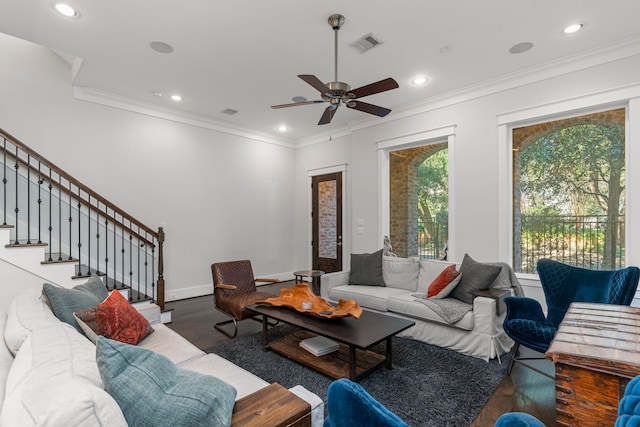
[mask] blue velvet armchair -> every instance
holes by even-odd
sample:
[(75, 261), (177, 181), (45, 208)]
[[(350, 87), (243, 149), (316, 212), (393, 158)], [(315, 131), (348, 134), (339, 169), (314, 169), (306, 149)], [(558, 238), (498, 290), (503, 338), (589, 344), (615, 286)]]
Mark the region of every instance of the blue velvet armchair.
[[(620, 401), (618, 408), (618, 416), (616, 420), (615, 427), (636, 427), (640, 426), (640, 376), (630, 381), (627, 386), (623, 397)], [(514, 412), (501, 415), (496, 422), (494, 427), (545, 427), (545, 425), (536, 418), (529, 414), (520, 412)]]
[(575, 267), (549, 259), (540, 259), (537, 264), (537, 269), (547, 305), (546, 317), (539, 302), (529, 297), (507, 297), (505, 301), (507, 312), (503, 325), (505, 333), (517, 343), (509, 370), (520, 359), (516, 358), (520, 345), (542, 353), (546, 352), (559, 326), (572, 302), (586, 302), (625, 305), (630, 305), (635, 294), (640, 276), (640, 268), (632, 267), (611, 271), (598, 271)]
[(347, 379), (340, 379), (331, 383), (328, 389), (327, 396), (327, 405), (328, 415), (324, 422), (324, 427), (351, 427), (356, 426), (379, 427), (408, 427), (408, 425), (381, 404), (365, 391), (363, 387), (356, 383)]

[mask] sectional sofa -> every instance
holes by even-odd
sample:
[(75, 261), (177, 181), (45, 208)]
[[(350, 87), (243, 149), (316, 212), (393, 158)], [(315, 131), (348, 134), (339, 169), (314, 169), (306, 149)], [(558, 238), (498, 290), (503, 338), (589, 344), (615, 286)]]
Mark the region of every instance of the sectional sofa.
[[(352, 270), (326, 274), (321, 277), (321, 297), (334, 302), (344, 299), (354, 300), (362, 307), (396, 316), (412, 318), (417, 324), (398, 335), (457, 351), (461, 353), (487, 360), (498, 357), (512, 348), (513, 342), (505, 333), (502, 326), (505, 314), (501, 301), (505, 296), (524, 294), (510, 266), (503, 263), (478, 263), (467, 256), (462, 264), (433, 260), (384, 256), (380, 253), (360, 255), (382, 258), (378, 267), (375, 262), (368, 262), (364, 264), (352, 255)], [(494, 290), (496, 296), (470, 296), (466, 303), (449, 296), (440, 299), (426, 298), (430, 286), (448, 267), (454, 266), (463, 273), (453, 291), (467, 280), (480, 275), (485, 267), (491, 267), (498, 273), (486, 283), (487, 288)], [(374, 273), (379, 267), (381, 272), (378, 276)], [(360, 272), (353, 272), (355, 264)]]
[[(154, 331), (135, 346), (98, 338), (98, 347), (75, 327), (58, 319), (43, 296), (42, 290), (21, 290), (11, 303), (8, 313), (0, 312), (0, 336), (4, 338), (0, 347), (0, 401), (2, 405), (0, 424), (4, 426), (52, 426), (71, 425), (94, 426), (128, 426), (119, 400), (106, 391), (104, 366), (98, 366), (98, 350), (101, 345), (109, 351), (100, 363), (110, 366), (124, 383), (117, 384), (117, 391), (135, 392), (133, 398), (130, 393), (123, 403), (133, 405), (135, 411), (147, 410), (160, 402), (150, 389), (160, 383), (165, 389), (203, 380), (219, 384), (226, 393), (219, 402), (206, 402), (207, 395), (195, 396), (202, 409), (209, 411), (231, 399), (230, 404), (268, 386), (267, 382), (253, 374), (214, 354), (206, 354), (178, 334), (159, 322), (159, 308), (153, 304), (135, 307), (149, 321)], [(319, 426), (323, 423), (324, 407), (321, 399), (300, 385), (289, 390), (310, 404), (312, 425)], [(178, 406), (172, 408), (173, 402), (168, 398), (159, 408), (167, 414), (184, 415), (185, 409)], [(144, 385), (138, 378), (154, 373), (161, 366), (163, 370), (161, 378)], [(171, 416), (165, 416), (163, 421), (152, 425), (177, 425)], [(126, 368), (115, 365), (117, 357), (126, 363)], [(128, 369), (131, 375), (122, 375), (122, 369)], [(177, 379), (171, 384), (172, 375)]]

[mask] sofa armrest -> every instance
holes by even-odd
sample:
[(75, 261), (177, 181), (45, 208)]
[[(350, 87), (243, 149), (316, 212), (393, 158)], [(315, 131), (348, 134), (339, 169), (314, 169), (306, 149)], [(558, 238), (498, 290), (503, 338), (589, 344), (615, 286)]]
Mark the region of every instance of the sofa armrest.
[(321, 297), (329, 301), (329, 298), (330, 289), (337, 286), (347, 285), (349, 281), (349, 271), (342, 271), (340, 272), (328, 273), (321, 276)]
[(492, 298), (479, 296), (473, 300), (474, 327), (474, 331), (490, 335), (495, 335), (498, 331), (502, 329), (502, 318), (497, 315), (496, 301)]

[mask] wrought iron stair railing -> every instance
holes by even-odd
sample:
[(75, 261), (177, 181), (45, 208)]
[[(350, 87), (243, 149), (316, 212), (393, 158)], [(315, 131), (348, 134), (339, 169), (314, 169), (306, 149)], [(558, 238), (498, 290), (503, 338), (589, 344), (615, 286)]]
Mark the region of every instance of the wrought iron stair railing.
[(129, 301), (136, 302), (150, 299), (164, 310), (165, 292), (163, 257), (164, 231), (162, 227), (155, 231), (76, 179), (5, 131), (0, 129), (1, 146), (0, 161), (2, 181), (2, 220), (0, 227), (14, 227), (11, 246), (47, 245), (44, 263), (72, 262), (76, 264), (76, 277), (87, 277), (93, 274), (102, 276), (108, 290), (130, 288)]

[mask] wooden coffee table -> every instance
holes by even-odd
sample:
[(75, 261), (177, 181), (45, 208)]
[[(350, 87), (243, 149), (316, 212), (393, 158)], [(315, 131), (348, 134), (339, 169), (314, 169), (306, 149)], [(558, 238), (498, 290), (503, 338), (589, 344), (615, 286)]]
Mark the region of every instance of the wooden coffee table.
[[(335, 379), (343, 378), (358, 381), (383, 364), (388, 369), (392, 369), (392, 337), (398, 333), (407, 329), (416, 323), (410, 320), (380, 313), (364, 310), (360, 318), (346, 317), (335, 319), (320, 318), (288, 308), (257, 304), (246, 308), (263, 316), (263, 333), (262, 344), (265, 351), (270, 349)], [(323, 356), (315, 356), (298, 345), (300, 341), (316, 335), (324, 336), (340, 343), (340, 350)], [(268, 317), (298, 327), (302, 330), (275, 341), (269, 342)], [(385, 355), (369, 350), (371, 346), (386, 341)]]

